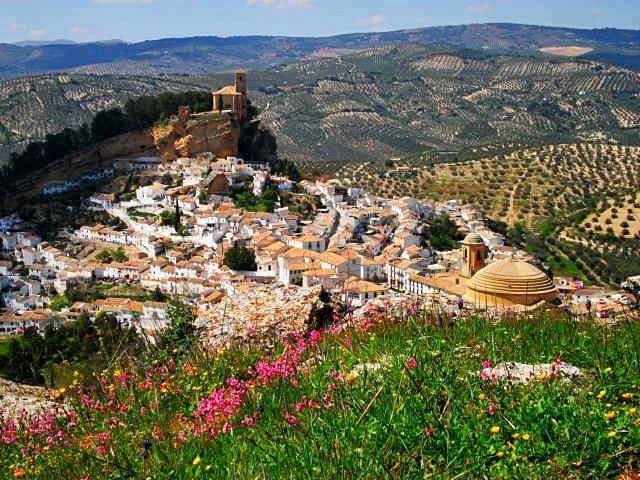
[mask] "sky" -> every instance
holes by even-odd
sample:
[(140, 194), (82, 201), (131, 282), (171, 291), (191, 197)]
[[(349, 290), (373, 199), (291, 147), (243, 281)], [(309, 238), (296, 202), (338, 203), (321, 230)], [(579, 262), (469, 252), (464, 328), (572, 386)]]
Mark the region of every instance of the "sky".
[(610, 27), (640, 29), (640, 0), (368, 0), (17, 0), (0, 0), (0, 42), (7, 43), (27, 40), (38, 41), (64, 38), (80, 42), (113, 39), (135, 42), (149, 39), (203, 35), (273, 35), (322, 36), (353, 32), (382, 31), (430, 26), (493, 22), (506, 22), (586, 28)]

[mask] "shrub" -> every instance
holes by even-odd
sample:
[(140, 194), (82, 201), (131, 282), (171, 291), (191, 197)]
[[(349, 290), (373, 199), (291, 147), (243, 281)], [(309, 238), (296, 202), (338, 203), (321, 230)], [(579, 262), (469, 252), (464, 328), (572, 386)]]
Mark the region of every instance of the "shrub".
[(254, 251), (245, 247), (240, 246), (236, 247), (233, 247), (225, 252), (223, 264), (233, 270), (246, 271), (256, 271), (257, 267), (255, 259), (255, 255)]

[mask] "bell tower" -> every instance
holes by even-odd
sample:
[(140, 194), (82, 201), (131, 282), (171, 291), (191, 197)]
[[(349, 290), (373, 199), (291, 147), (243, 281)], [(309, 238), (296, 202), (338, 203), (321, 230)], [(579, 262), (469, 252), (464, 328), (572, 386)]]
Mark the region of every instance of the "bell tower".
[(462, 242), (462, 262), (460, 270), (460, 276), (466, 278), (471, 278), (479, 270), (485, 266), (486, 256), (486, 247), (481, 237), (476, 233), (469, 233)]
[(243, 71), (236, 71), (235, 74), (235, 86), (236, 92), (244, 94), (248, 93), (247, 92), (247, 84), (246, 73)]

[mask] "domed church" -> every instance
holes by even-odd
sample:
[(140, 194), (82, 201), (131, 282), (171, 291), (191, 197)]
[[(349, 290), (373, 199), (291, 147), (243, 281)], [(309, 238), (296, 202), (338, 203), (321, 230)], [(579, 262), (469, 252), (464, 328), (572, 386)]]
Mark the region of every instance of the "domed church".
[(517, 307), (522, 306), (528, 309), (535, 308), (557, 297), (557, 290), (550, 278), (542, 271), (530, 263), (512, 258), (505, 260), (493, 262), (485, 266), (486, 248), (480, 236), (471, 232), (462, 242), (462, 262), (460, 274), (464, 278), (468, 278), (463, 298), (477, 307)]

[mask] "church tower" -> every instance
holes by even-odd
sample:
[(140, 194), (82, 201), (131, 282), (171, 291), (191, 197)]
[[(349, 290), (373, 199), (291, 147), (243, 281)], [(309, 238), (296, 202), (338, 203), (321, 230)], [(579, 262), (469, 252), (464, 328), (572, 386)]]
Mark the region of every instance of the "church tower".
[(247, 84), (246, 73), (243, 71), (236, 71), (235, 74), (235, 86), (236, 92), (244, 94), (248, 93), (247, 92)]
[(485, 266), (486, 254), (486, 247), (481, 237), (476, 233), (469, 233), (462, 242), (462, 264), (460, 270), (460, 276), (467, 278), (471, 278), (479, 270)]

